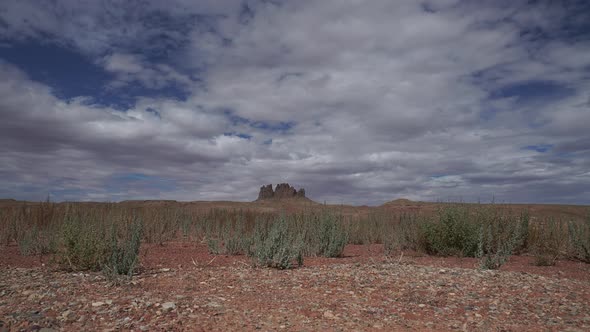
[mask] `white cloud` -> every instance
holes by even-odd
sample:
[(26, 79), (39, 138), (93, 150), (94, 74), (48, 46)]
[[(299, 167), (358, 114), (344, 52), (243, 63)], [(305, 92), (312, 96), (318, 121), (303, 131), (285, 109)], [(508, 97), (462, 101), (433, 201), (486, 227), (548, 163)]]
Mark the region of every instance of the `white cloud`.
[[(101, 23), (102, 9), (66, 5), (74, 11), (87, 12), (71, 23), (57, 24), (57, 18), (27, 3), (9, 9), (37, 19), (36, 23), (4, 18), (4, 34), (19, 32), (26, 37), (45, 30), (63, 43), (72, 43), (114, 75), (113, 90), (137, 83), (155, 89), (177, 84), (190, 93), (186, 102), (146, 96), (125, 113), (79, 100), (63, 101), (53, 96), (50, 88), (31, 81), (10, 65), (2, 65), (0, 113), (12, 122), (3, 125), (1, 177), (14, 177), (13, 189), (24, 183), (42, 182), (51, 187), (52, 179), (70, 179), (60, 186), (85, 190), (89, 197), (131, 198), (138, 192), (107, 189), (105, 183), (114, 174), (136, 172), (173, 180), (176, 187), (153, 195), (177, 199), (254, 199), (259, 185), (286, 181), (305, 187), (312, 198), (323, 201), (377, 204), (401, 196), (417, 199), (490, 199), (493, 195), (500, 201), (546, 201), (587, 202), (589, 157), (586, 144), (590, 139), (584, 124), (589, 123), (588, 41), (560, 38), (560, 27), (568, 12), (556, 5), (525, 6), (520, 2), (507, 6), (490, 1), (476, 5), (455, 1), (432, 1), (423, 6), (414, 1), (340, 1), (250, 2), (254, 15), (249, 21), (239, 17), (239, 2), (200, 2), (180, 1), (174, 5), (148, 4), (125, 22), (117, 12), (112, 20)], [(549, 98), (524, 101), (514, 96), (490, 98), (490, 93), (514, 84), (525, 86), (530, 82), (551, 82), (569, 93)], [(147, 18), (157, 10), (178, 25), (171, 28)], [(570, 155), (537, 152), (523, 147), (547, 144)], [(152, 49), (161, 50), (172, 44), (166, 62), (150, 60)], [(534, 38), (522, 32), (540, 30), (558, 34), (554, 39)], [(76, 167), (91, 170), (83, 176), (74, 176)], [(164, 41), (147, 42), (159, 33), (165, 35)], [(292, 127), (272, 130), (283, 123), (293, 123)], [(193, 19), (200, 12), (206, 19)]]

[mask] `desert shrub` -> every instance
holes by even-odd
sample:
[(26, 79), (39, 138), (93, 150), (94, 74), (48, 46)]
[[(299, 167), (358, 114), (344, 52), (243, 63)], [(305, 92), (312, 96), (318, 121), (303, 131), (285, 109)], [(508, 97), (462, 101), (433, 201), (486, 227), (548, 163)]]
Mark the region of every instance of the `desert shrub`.
[(20, 204), (9, 209), (0, 212), (1, 223), (0, 228), (2, 231), (1, 237), (4, 244), (8, 244), (12, 242), (16, 242), (22, 255), (42, 255), (53, 252), (55, 245), (54, 229), (55, 227), (56, 211), (55, 204), (48, 202)]
[(299, 234), (303, 242), (303, 255), (308, 256), (340, 257), (348, 241), (348, 228), (343, 216), (328, 210), (323, 210), (319, 212), (310, 212), (284, 217), (286, 221), (289, 233)]
[(386, 234), (392, 218), (392, 216), (381, 210), (377, 210), (355, 220), (351, 220), (348, 224), (347, 231), (349, 239), (348, 243), (355, 244), (379, 244), (384, 243)]
[(260, 233), (253, 240), (253, 257), (258, 265), (280, 269), (288, 269), (292, 267), (295, 260), (299, 267), (303, 265), (303, 254), (302, 250), (303, 244), (302, 236), (289, 231), (288, 223), (285, 217), (281, 217), (271, 225), (267, 235)]
[(217, 255), (221, 253), (219, 242), (219, 240), (213, 238), (209, 238), (208, 237), (207, 242), (208, 251), (210, 254)]
[(272, 225), (272, 222), (270, 222), (266, 219), (262, 218), (257, 218), (255, 222), (254, 227), (249, 240), (251, 245), (247, 249), (246, 254), (250, 257), (256, 257), (257, 253), (257, 249), (260, 245), (266, 241), (270, 232), (270, 229)]
[(590, 215), (582, 222), (578, 222), (570, 221), (568, 224), (568, 234), (570, 246), (569, 251), (570, 252), (569, 256), (574, 259), (582, 261), (590, 264)]
[(226, 231), (224, 238), (224, 253), (228, 255), (239, 255), (247, 253), (251, 245), (251, 240), (249, 235), (246, 231), (242, 220), (238, 220), (232, 230)]
[(480, 267), (483, 269), (497, 269), (507, 262), (507, 261), (517, 246), (519, 237), (518, 229), (511, 229), (507, 232), (499, 229), (499, 223), (490, 223), (488, 224), (482, 224), (481, 226), (478, 244), (478, 253), (477, 255), (480, 259)]
[(139, 220), (135, 220), (124, 226), (125, 230), (120, 235), (115, 224), (111, 225), (111, 236), (109, 248), (109, 255), (106, 261), (102, 264), (102, 268), (105, 273), (110, 276), (119, 275), (124, 275), (131, 276), (133, 273), (138, 261), (142, 235), (142, 224)]
[(518, 216), (507, 213), (503, 213), (495, 206), (480, 206), (470, 207), (466, 205), (453, 205), (444, 205), (439, 211), (437, 218), (425, 218), (416, 224), (417, 229), (404, 223), (405, 235), (401, 234), (395, 235), (394, 242), (403, 243), (431, 254), (447, 256), (453, 255), (458, 256), (479, 257), (482, 268), (491, 269), (496, 269), (506, 262), (509, 256), (516, 252), (523, 250), (527, 246), (529, 227), (529, 218), (527, 212)]
[[(225, 216), (229, 219), (223, 221), (223, 223), (217, 222), (217, 227), (209, 227), (206, 237), (209, 253), (214, 254), (237, 255), (247, 254), (249, 252), (251, 245), (251, 238), (249, 232), (246, 228), (244, 220), (240, 214), (236, 215), (229, 214)], [(236, 220), (232, 220), (232, 218), (237, 218)]]
[(345, 246), (348, 242), (348, 235), (342, 223), (339, 223), (334, 215), (324, 214), (321, 218), (319, 226), (318, 241), (319, 239), (319, 254), (325, 257), (341, 257)]
[(552, 218), (547, 220), (537, 222), (530, 230), (529, 243), (529, 251), (534, 255), (534, 264), (540, 266), (547, 266), (554, 265), (556, 261), (566, 247), (567, 233), (565, 223)]
[(510, 214), (501, 214), (491, 208), (483, 208), (478, 212), (479, 226), (479, 233), (477, 251), (477, 255), (480, 259), (480, 268), (485, 269), (497, 269), (507, 262), (509, 258), (516, 250), (520, 250), (525, 244), (529, 230), (528, 229), (528, 214), (522, 214), (519, 218)]
[(26, 256), (35, 255), (36, 253), (35, 246), (38, 235), (38, 230), (35, 228), (31, 229), (17, 240), (19, 251), (21, 255)]
[(184, 239), (189, 239), (192, 234), (193, 234), (194, 222), (188, 215), (183, 212), (180, 217), (180, 220), (181, 232)]
[(109, 243), (105, 228), (95, 221), (82, 221), (77, 215), (69, 214), (63, 224), (62, 229), (62, 247), (58, 254), (59, 262), (73, 270), (92, 270), (96, 271), (100, 270), (104, 261), (109, 255)]
[(18, 209), (13, 208), (11, 209), (4, 209), (0, 210), (1, 223), (1, 232), (0, 234), (2, 243), (5, 245), (9, 245), (10, 243), (14, 241), (18, 242), (19, 239), (22, 232), (23, 231), (19, 232), (19, 226), (20, 222), (19, 218)]
[(58, 262), (72, 270), (87, 270), (98, 271), (102, 270), (109, 275), (125, 274), (130, 275), (137, 263), (138, 259), (143, 227), (142, 222), (132, 214), (128, 214), (108, 208), (103, 210), (98, 214), (94, 211), (83, 211), (69, 210), (61, 227), (62, 242), (57, 254)]
[(425, 240), (422, 232), (421, 231), (421, 224), (425, 219), (412, 214), (403, 213), (398, 216), (398, 220), (392, 223), (385, 233), (384, 236), (384, 251), (387, 256), (398, 250), (406, 250), (425, 251)]
[(450, 205), (442, 208), (438, 214), (438, 220), (434, 219), (427, 219), (422, 222), (420, 231), (424, 239), (424, 248), (427, 253), (445, 256), (455, 255), (462, 256), (475, 257), (477, 253), (478, 237), (479, 228), (478, 223), (470, 218), (469, 208), (458, 205)]
[(17, 242), (21, 255), (29, 256), (32, 255), (44, 255), (53, 253), (56, 251), (58, 242), (57, 235), (52, 228), (41, 229), (38, 225), (33, 225), (28, 229), (18, 238)]
[(141, 214), (144, 226), (143, 233), (144, 240), (148, 243), (153, 243), (162, 245), (167, 241), (169, 241), (175, 238), (181, 226), (183, 218), (182, 210), (177, 208), (163, 207), (158, 209), (150, 208), (142, 209)]

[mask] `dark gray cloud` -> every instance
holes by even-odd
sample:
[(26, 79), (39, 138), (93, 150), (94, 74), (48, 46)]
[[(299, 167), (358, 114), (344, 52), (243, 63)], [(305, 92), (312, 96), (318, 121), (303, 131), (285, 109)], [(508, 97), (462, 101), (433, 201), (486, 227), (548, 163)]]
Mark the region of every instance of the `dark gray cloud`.
[(59, 199), (113, 200), (139, 198), (252, 200), (261, 184), (285, 182), (304, 187), (313, 199), (337, 203), (378, 204), (397, 197), (432, 200), (480, 200), (588, 203), (590, 122), (590, 44), (582, 6), (555, 2), (500, 1), (467, 2), (463, 1), (338, 1), (249, 2), (229, 1), (178, 1), (164, 5), (158, 1), (98, 2), (57, 1), (51, 8), (33, 1), (6, 2), (0, 5), (0, 37), (8, 43), (20, 40), (62, 45), (83, 54), (114, 77), (105, 88), (115, 92), (134, 86), (155, 89), (174, 87), (188, 95), (182, 100), (147, 93), (125, 112), (95, 103), (90, 95), (68, 100), (57, 98), (53, 87), (35, 81), (10, 62), (0, 62), (0, 177), (3, 183), (0, 196), (34, 199), (44, 198), (49, 191)]

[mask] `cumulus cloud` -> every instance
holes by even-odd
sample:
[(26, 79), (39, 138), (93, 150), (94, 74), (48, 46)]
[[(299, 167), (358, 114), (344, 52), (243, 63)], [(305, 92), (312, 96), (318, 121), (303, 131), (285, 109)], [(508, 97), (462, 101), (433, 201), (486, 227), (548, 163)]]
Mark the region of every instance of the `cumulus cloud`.
[[(126, 87), (138, 84), (150, 89), (173, 87), (185, 91), (187, 98), (179, 100), (146, 93), (124, 112), (93, 103), (90, 95), (63, 101), (56, 97), (51, 87), (35, 82), (9, 63), (0, 64), (0, 111), (5, 121), (0, 125), (1, 151), (0, 176), (10, 184), (0, 194), (28, 198), (54, 190), (60, 198), (115, 200), (127, 198), (216, 199), (251, 200), (261, 184), (287, 181), (306, 188), (313, 200), (375, 205), (399, 196), (430, 200), (460, 199), (470, 201), (485, 200), (589, 203), (590, 136), (585, 124), (590, 122), (589, 41), (580, 37), (585, 11), (564, 4), (491, 1), (475, 4), (461, 1), (338, 1), (226, 1), (202, 2), (180, 1), (168, 7), (155, 2), (129, 2), (122, 6), (84, 5), (62, 1), (51, 11), (32, 1), (1, 5), (0, 36), (9, 41), (50, 36), (50, 42), (76, 49), (115, 76), (107, 88), (123, 93)], [(59, 19), (64, 12), (77, 17), (71, 21)]]

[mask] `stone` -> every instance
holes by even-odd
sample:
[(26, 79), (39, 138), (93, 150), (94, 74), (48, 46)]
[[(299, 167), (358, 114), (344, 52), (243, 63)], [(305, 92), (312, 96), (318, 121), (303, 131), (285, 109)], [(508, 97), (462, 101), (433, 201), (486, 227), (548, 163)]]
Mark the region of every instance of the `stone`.
[(336, 317), (331, 310), (327, 310), (323, 313), (323, 317), (330, 319), (335, 319)]
[(105, 303), (100, 301), (96, 302), (94, 302), (92, 303), (92, 307), (99, 307), (105, 305)]
[(61, 315), (62, 318), (63, 316), (63, 319), (68, 319), (69, 317), (72, 313), (70, 310), (68, 310), (64, 311)]
[(174, 310), (176, 307), (175, 303), (173, 302), (166, 302), (161, 305), (163, 310), (168, 311)]

